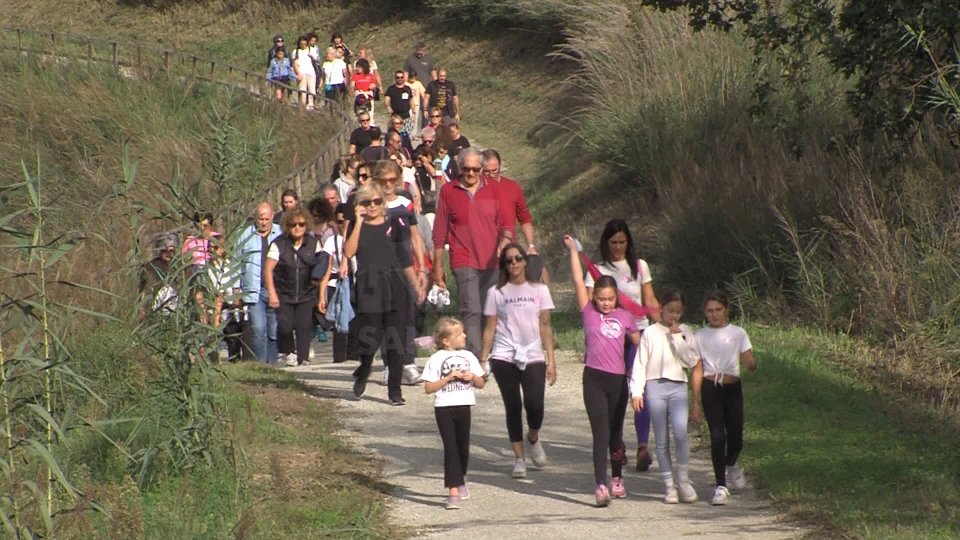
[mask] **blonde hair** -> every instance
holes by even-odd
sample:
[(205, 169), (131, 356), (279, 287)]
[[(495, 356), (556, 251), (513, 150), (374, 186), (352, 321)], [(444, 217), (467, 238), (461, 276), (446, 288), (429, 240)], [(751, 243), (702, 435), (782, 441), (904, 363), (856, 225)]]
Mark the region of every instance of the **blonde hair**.
[(444, 349), (443, 340), (450, 338), (453, 333), (454, 329), (458, 327), (463, 328), (463, 323), (458, 319), (450, 317), (442, 317), (437, 322), (435, 326), (433, 335), (434, 339), (434, 344), (437, 349)]
[(355, 200), (355, 206), (359, 206), (361, 201), (368, 200), (377, 197), (383, 198), (383, 193), (380, 186), (373, 182), (359, 187), (356, 193)]

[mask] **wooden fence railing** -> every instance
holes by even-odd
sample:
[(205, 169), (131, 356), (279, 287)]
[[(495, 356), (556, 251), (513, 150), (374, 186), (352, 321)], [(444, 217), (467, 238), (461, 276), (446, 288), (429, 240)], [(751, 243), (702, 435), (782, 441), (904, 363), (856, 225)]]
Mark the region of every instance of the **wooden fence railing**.
[[(113, 66), (121, 75), (147, 81), (157, 78), (214, 83), (240, 90), (260, 99), (274, 99), (275, 83), (268, 81), (263, 73), (257, 73), (222, 62), (181, 51), (120, 42), (104, 38), (96, 38), (13, 27), (0, 27), (0, 51), (15, 51), (18, 59), (33, 56), (59, 63), (100, 64)], [(332, 116), (336, 132), (313, 157), (293, 171), (269, 183), (262, 191), (262, 196), (279, 205), (281, 192), (288, 188), (297, 190), (303, 200), (312, 196), (327, 179), (334, 165), (348, 147), (349, 134), (352, 128), (352, 118), (346, 114), (341, 103), (318, 96), (313, 114), (328, 114)], [(235, 211), (242, 211), (250, 201), (238, 201)], [(285, 86), (292, 93), (301, 93), (296, 87)]]

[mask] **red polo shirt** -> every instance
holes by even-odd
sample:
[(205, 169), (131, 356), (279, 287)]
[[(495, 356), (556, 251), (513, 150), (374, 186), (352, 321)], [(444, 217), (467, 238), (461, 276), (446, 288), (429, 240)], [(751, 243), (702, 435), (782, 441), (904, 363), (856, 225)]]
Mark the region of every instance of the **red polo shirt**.
[(504, 231), (512, 231), (515, 227), (515, 218), (504, 214), (501, 209), (502, 203), (498, 183), (481, 179), (477, 190), (473, 195), (457, 181), (445, 183), (441, 188), (438, 197), (435, 222), (432, 237), (436, 249), (448, 244), (452, 268), (473, 268), (479, 270), (497, 268), (497, 247)]
[(523, 224), (532, 223), (532, 216), (528, 208), (523, 191), (519, 183), (512, 179), (501, 175), (498, 184), (502, 205), (501, 211), (506, 221), (511, 220), (516, 223)]

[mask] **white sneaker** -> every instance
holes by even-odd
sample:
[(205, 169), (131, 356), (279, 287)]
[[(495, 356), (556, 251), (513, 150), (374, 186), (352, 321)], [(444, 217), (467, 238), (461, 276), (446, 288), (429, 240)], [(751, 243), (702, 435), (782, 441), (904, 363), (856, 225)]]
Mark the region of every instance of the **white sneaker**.
[(698, 498), (696, 491), (690, 482), (681, 482), (677, 487), (677, 491), (679, 495), (679, 501), (685, 503), (694, 503)]
[(719, 506), (727, 504), (727, 500), (729, 496), (729, 492), (725, 486), (717, 486), (714, 492), (713, 498), (711, 500), (711, 505)]
[(735, 489), (740, 490), (746, 488), (746, 483), (745, 476), (741, 468), (738, 465), (726, 466), (726, 477), (727, 483)]
[(530, 443), (530, 455), (533, 465), (538, 468), (543, 468), (547, 463), (547, 458), (542, 444), (538, 437), (538, 439), (535, 443)]
[(514, 478), (527, 478), (527, 468), (525, 458), (516, 458), (513, 469), (511, 475)]
[(416, 385), (420, 380), (420, 371), (415, 364), (411, 364), (404, 366), (403, 370), (402, 379), (402, 384), (409, 385)]
[(665, 487), (664, 503), (669, 504), (677, 504), (679, 501), (677, 489), (674, 485), (670, 485)]
[(288, 353), (286, 357), (285, 365), (289, 367), (294, 367), (298, 366), (298, 362), (296, 353)]
[(389, 372), (389, 368), (385, 366), (382, 372), (382, 383), (383, 387), (388, 385)]
[(315, 356), (315, 352), (312, 346), (309, 349), (308, 356), (308, 360), (312, 362), (314, 360)]

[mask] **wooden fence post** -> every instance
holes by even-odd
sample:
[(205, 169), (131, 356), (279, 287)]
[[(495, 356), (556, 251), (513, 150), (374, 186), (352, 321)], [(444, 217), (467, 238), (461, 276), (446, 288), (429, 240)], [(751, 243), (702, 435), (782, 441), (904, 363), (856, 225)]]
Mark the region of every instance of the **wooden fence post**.
[(210, 65), (210, 74), (209, 76), (211, 81), (213, 81), (216, 79), (214, 78), (215, 74), (216, 62), (211, 60)]
[(164, 49), (163, 54), (163, 67), (168, 77), (169, 77), (170, 68), (169, 55), (169, 51)]
[(118, 67), (118, 45), (116, 41), (111, 41), (111, 47), (112, 63), (115, 69)]
[(56, 57), (57, 53), (56, 39), (56, 35), (55, 33), (51, 33), (50, 35), (51, 39), (51, 56)]
[(22, 40), (22, 30), (18, 28), (16, 31), (17, 41), (17, 50), (18, 54), (17, 57), (19, 62), (21, 57), (23, 53)]
[(88, 40), (87, 43), (87, 56), (88, 64), (92, 64), (93, 60), (93, 47), (92, 40)]
[(198, 59), (195, 55), (191, 55), (192, 61), (192, 68), (191, 77), (195, 79), (197, 72), (197, 67)]

